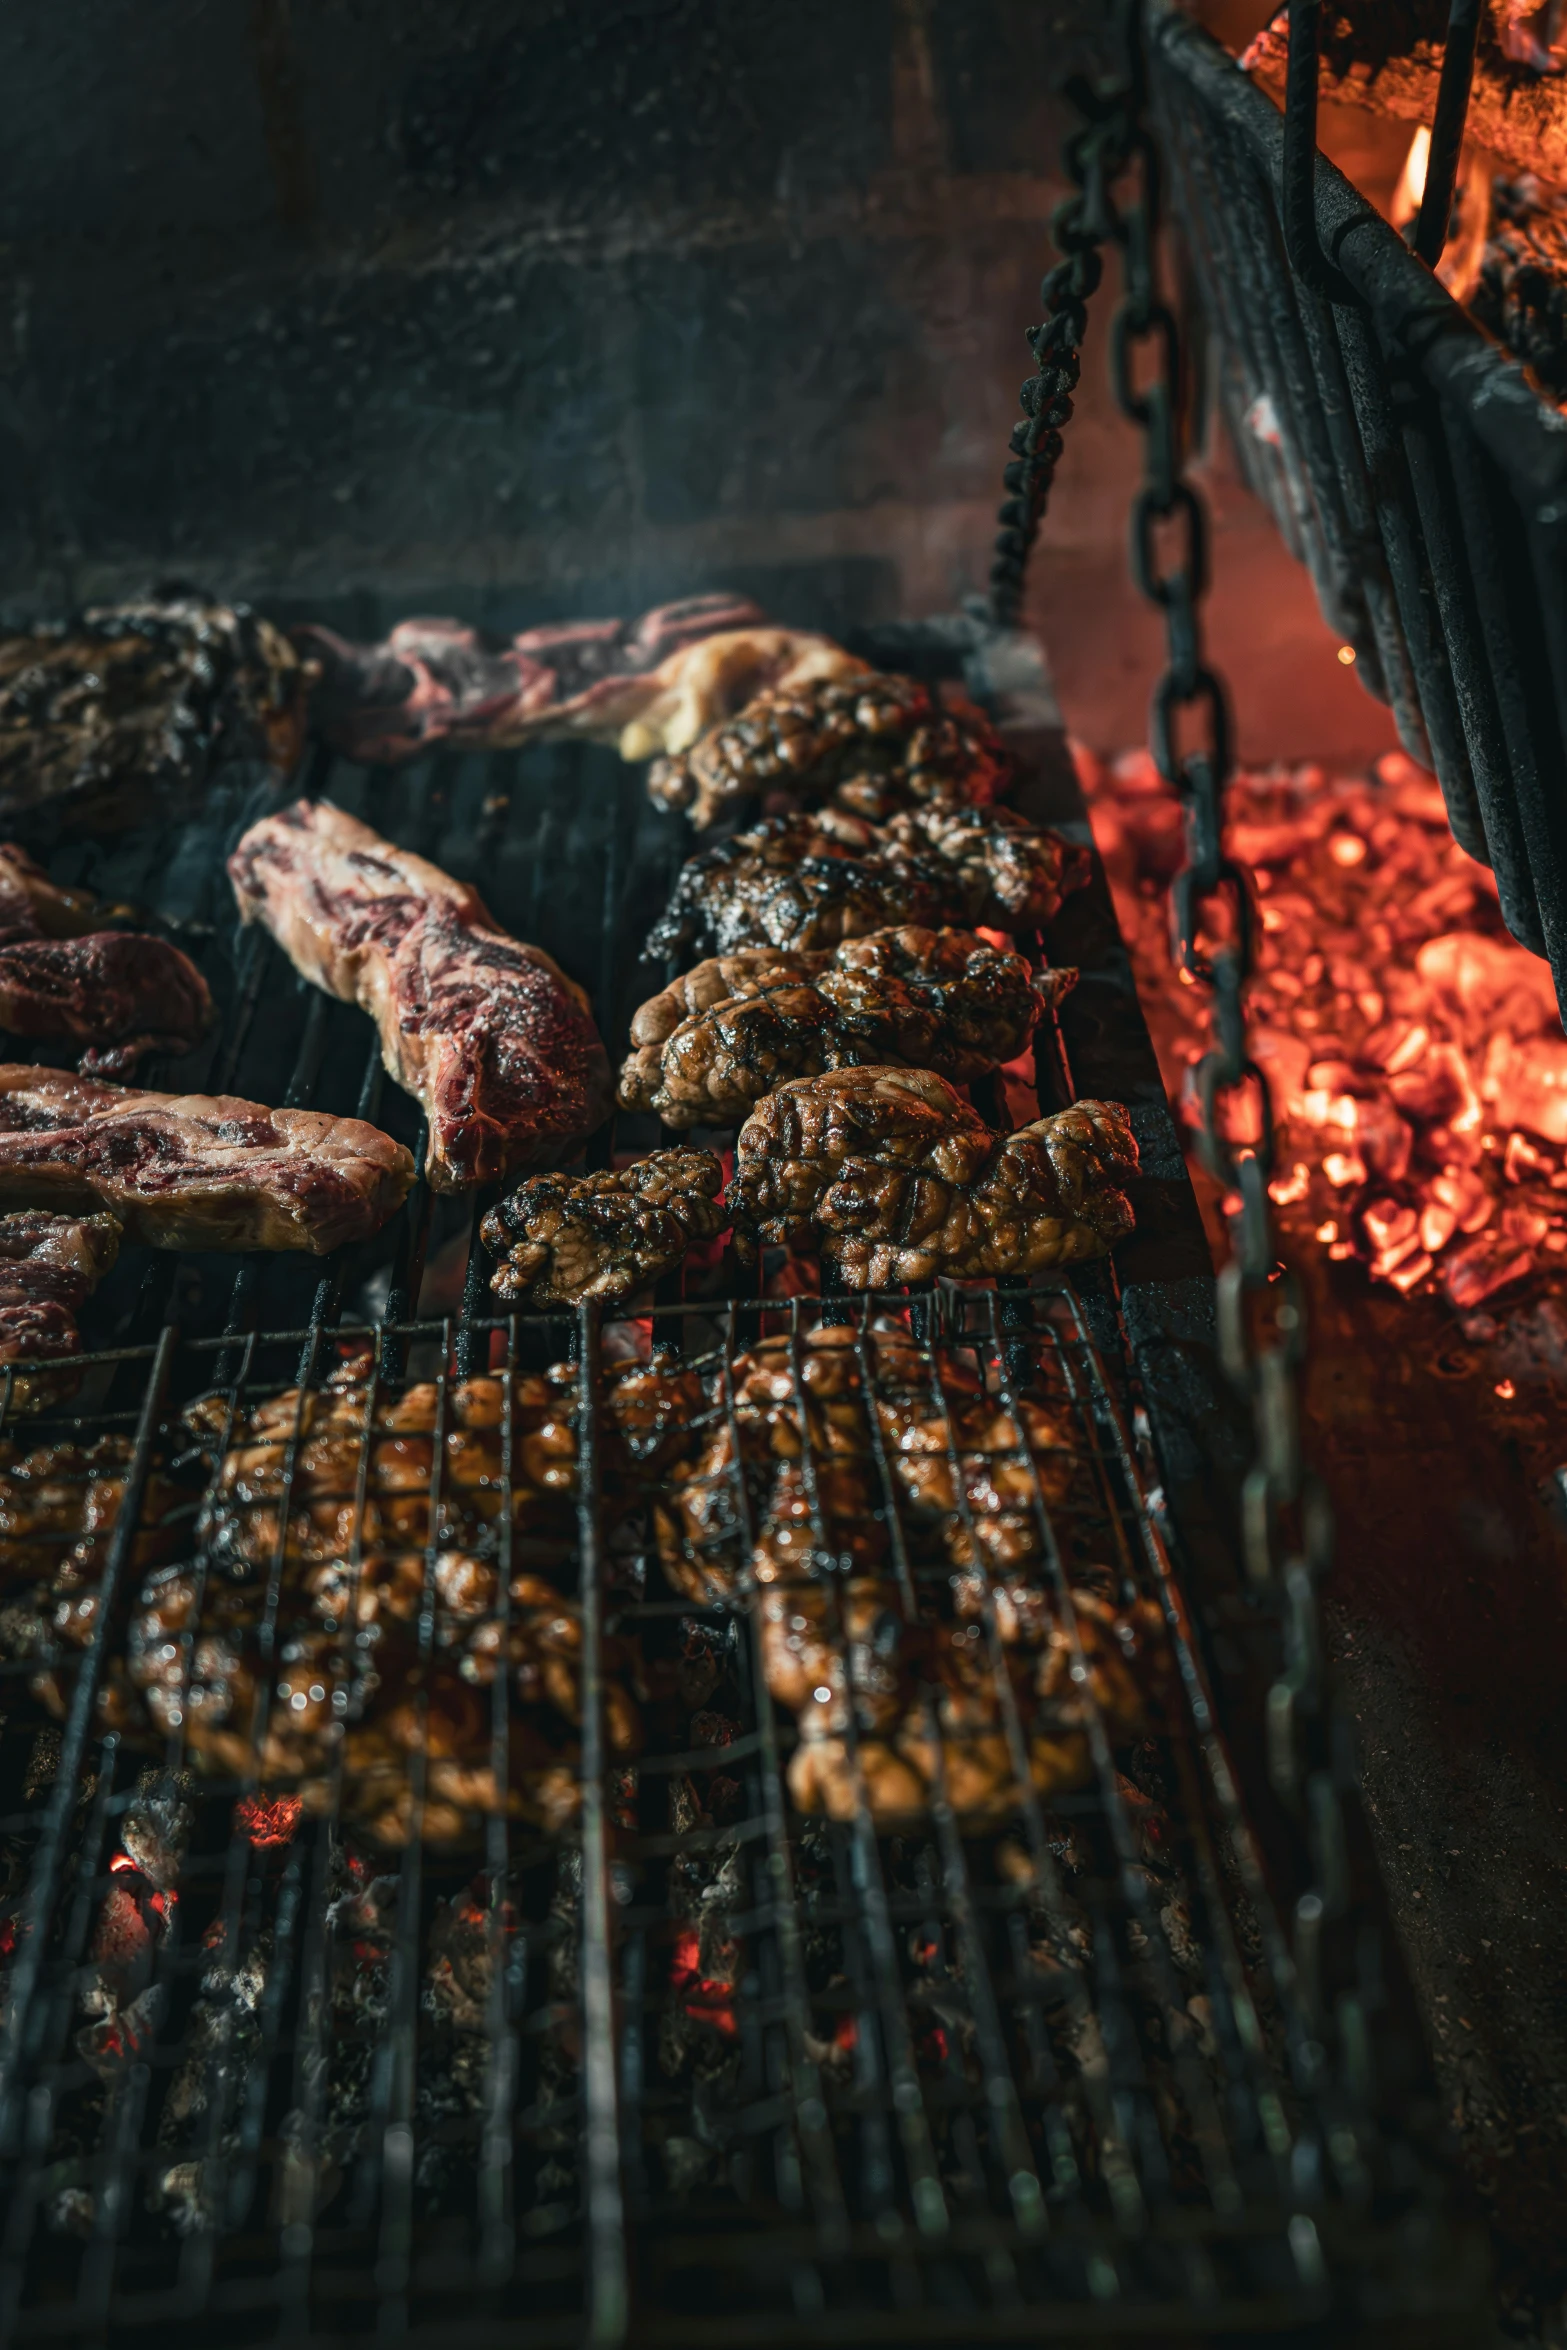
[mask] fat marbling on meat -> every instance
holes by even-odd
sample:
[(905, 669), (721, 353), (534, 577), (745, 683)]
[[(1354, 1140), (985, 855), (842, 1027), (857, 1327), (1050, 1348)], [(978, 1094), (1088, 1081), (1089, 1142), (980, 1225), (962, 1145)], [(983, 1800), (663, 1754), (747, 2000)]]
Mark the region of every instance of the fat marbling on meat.
[(329, 804), (303, 801), (250, 827), (228, 866), (244, 921), (261, 921), (304, 975), (333, 995), (360, 1005), (377, 1021), (387, 1072), (420, 1102), (429, 1123), (427, 1174), (436, 1190), (455, 1190), (561, 1160), (607, 1115), (611, 1100), (611, 1071), (585, 995), (542, 949), (516, 941), (496, 925), (478, 893)]
[(413, 1179), (409, 1152), (366, 1122), (304, 1110), (271, 1108), (231, 1096), (180, 1096), (117, 1086), (14, 1063), (0, 1067), (0, 1203), (71, 1212), (106, 1208), (119, 1218), (128, 1239), (171, 1248), (299, 1250), (320, 1254), (375, 1233), (402, 1201)]

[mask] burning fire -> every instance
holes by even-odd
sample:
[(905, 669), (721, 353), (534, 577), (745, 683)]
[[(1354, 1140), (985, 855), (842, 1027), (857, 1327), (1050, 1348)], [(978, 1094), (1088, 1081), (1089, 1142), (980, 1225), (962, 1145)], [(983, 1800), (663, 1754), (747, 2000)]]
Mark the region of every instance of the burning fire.
[[(1447, 237), (1435, 273), (1458, 303), (1467, 303), (1478, 284), (1490, 222), (1492, 172), (1485, 156), (1467, 144), (1461, 152)], [(1389, 209), (1390, 223), (1402, 233), (1412, 232), (1424, 194), (1430, 147), (1430, 130), (1422, 124), (1416, 128)]]
[[(1567, 1253), (1567, 1050), (1547, 965), (1513, 944), (1502, 923), (1491, 876), (1452, 843), (1436, 783), (1402, 754), (1387, 755), (1372, 781), (1331, 779), (1318, 767), (1237, 776), (1231, 788), (1227, 848), (1255, 877), (1259, 967), (1249, 997), (1254, 1052), (1269, 1081), (1280, 1142), (1271, 1196), (1336, 1259), (1359, 1259), (1372, 1278), (1406, 1294), (1437, 1290), (1464, 1312)], [(1180, 985), (1169, 954), (1164, 892), (1183, 855), (1180, 812), (1143, 752), (1106, 767), (1080, 751), (1079, 767), (1165, 1075), (1188, 1123), (1196, 1117), (1189, 1072), (1209, 1041), (1202, 993)]]

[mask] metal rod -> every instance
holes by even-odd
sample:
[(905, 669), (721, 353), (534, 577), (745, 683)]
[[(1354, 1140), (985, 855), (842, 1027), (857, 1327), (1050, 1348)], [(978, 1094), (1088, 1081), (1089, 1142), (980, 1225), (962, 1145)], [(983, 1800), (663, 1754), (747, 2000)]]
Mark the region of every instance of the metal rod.
[(1445, 48), (1429, 145), (1424, 188), (1413, 241), (1414, 252), (1434, 271), (1447, 241), (1452, 202), (1461, 155), (1481, 13), (1480, 0), (1451, 0)]
[(587, 2339), (599, 2350), (608, 2350), (626, 2337), (630, 2316), (624, 2207), (621, 2179), (612, 1943), (614, 1913), (610, 1890), (606, 1809), (607, 1752), (602, 1673), (604, 1571), (599, 1453), (600, 1311), (597, 1301), (584, 1301), (578, 1314), (579, 1354), (577, 1395), (579, 1591), (582, 1625), (582, 1718), (581, 1813), (582, 1852), (581, 1993), (583, 2006), (586, 2197), (589, 2243)]

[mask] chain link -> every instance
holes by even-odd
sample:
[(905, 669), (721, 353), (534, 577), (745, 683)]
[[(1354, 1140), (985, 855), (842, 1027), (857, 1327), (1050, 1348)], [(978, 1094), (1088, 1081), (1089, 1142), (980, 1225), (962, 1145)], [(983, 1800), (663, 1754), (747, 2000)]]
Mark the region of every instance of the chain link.
[[(1025, 420), (1013, 426), (1010, 438), (1011, 459), (1002, 472), (1007, 496), (1000, 508), (990, 579), (989, 616), (999, 629), (1020, 626), (1027, 565), (1047, 504), (1080, 376), (1088, 303), (1103, 275), (1102, 247), (1118, 232), (1112, 185), (1124, 170), (1143, 102), (1140, 75), (1129, 74), (1096, 87), (1079, 76), (1067, 84), (1066, 95), (1086, 119), (1065, 143), (1066, 172), (1076, 192), (1062, 201), (1052, 216), (1052, 237), (1063, 258), (1041, 281), (1042, 324), (1026, 333), (1038, 372), (1024, 381), (1019, 397)], [(1127, 44), (1129, 56), (1141, 57), (1134, 44)]]

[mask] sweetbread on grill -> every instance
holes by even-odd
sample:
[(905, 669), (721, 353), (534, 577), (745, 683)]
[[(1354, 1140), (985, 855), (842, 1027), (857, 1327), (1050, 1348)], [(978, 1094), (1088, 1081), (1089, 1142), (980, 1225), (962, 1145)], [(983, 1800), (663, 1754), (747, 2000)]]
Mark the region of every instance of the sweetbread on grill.
[(573, 1175), (551, 1174), (526, 1180), (483, 1219), (481, 1238), (500, 1260), (490, 1288), (509, 1304), (574, 1305), (589, 1297), (620, 1301), (679, 1264), (692, 1244), (715, 1237), (725, 1223), (722, 1161), (708, 1151), (663, 1149), (630, 1166)]
[(1037, 927), (1057, 910), (1064, 894), (1087, 877), (1087, 855), (1052, 832), (1041, 831), (1007, 808), (931, 807), (903, 811), (882, 828), (835, 809), (767, 819), (688, 860), (644, 951), (652, 958), (710, 956), (768, 943), (791, 950), (818, 950), (890, 925), (986, 925), (1014, 931)]
[(757, 1106), (739, 1134), (730, 1204), (741, 1243), (815, 1241), (848, 1286), (858, 1288), (1036, 1272), (1105, 1253), (1133, 1227), (1132, 1208), (1121, 1185), (1138, 1170), (1138, 1156), (1127, 1113), (1121, 1105), (1084, 1101), (1003, 1138), (933, 1072), (870, 1066), (787, 1083)]
[(649, 773), (649, 793), (658, 805), (687, 812), (698, 829), (706, 828), (732, 806), (769, 791), (786, 791), (807, 807), (827, 800), (874, 821), (911, 806), (950, 801), (987, 804), (1006, 790), (1013, 763), (992, 727), (977, 710), (948, 711), (927, 687), (906, 676), (875, 673), (781, 685), (762, 693), (684, 752), (655, 762)]
[[(966, 1079), (1017, 1057), (1032, 1034), (1044, 1001), (1022, 956), (963, 929), (902, 925), (846, 941), (829, 957), (779, 954), (774, 968), (765, 967), (765, 950), (747, 950), (743, 969), (740, 956), (709, 959), (647, 1006), (646, 1041), (635, 1044), (622, 1069), (618, 1097), (623, 1108), (651, 1110), (672, 1128), (736, 1123), (757, 1101), (789, 1079), (862, 1064), (901, 1062)], [(737, 983), (732, 995), (717, 994), (727, 966)], [(678, 1021), (668, 1017), (683, 994), (693, 1005)]]

